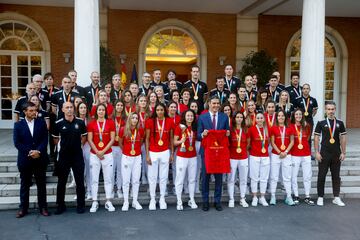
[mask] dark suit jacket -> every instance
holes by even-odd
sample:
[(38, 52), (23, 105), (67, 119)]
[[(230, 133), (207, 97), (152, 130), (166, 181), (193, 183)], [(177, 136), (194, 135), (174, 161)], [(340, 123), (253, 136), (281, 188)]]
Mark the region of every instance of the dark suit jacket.
[[(201, 114), (198, 119), (197, 137), (200, 142), (202, 140), (202, 136), (201, 135), (205, 129), (210, 130), (214, 129), (213, 128), (212, 124), (212, 120), (209, 112), (203, 114)], [(216, 124), (217, 126), (216, 130), (230, 130), (228, 116), (225, 114), (221, 112), (219, 112), (218, 115), (218, 119)]]
[[(45, 165), (48, 163), (47, 147), (48, 141), (48, 133), (45, 121), (41, 119), (35, 119), (34, 126), (34, 132), (32, 136), (29, 128), (25, 119), (23, 119), (14, 124), (14, 130), (13, 139), (15, 147), (18, 149), (18, 155), (17, 162), (19, 170), (23, 169), (30, 165), (33, 161), (37, 161)], [(36, 150), (40, 151), (40, 159), (33, 159), (28, 156), (30, 150)]]

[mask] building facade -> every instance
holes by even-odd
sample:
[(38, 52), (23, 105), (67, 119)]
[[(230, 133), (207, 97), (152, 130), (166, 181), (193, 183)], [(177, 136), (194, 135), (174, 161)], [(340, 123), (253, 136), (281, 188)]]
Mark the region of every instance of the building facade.
[[(164, 80), (166, 71), (171, 68), (176, 70), (180, 79), (188, 79), (191, 64), (198, 64), (201, 68), (201, 78), (207, 82), (210, 88), (215, 87), (215, 77), (223, 74), (224, 63), (230, 63), (239, 71), (242, 65), (241, 59), (250, 52), (264, 49), (278, 60), (282, 83), (289, 84), (291, 73), (305, 71), (308, 61), (301, 64), (301, 37), (305, 30), (303, 26), (305, 16), (301, 17), (301, 11), (307, 6), (293, 6), (296, 12), (276, 1), (271, 1), (271, 6), (255, 1), (243, 1), (235, 12), (231, 10), (217, 11), (206, 10), (192, 12), (187, 9), (174, 9), (166, 6), (158, 11), (152, 9), (134, 10), (134, 6), (127, 8), (108, 1), (88, 1), (80, 0), (60, 2), (52, 1), (50, 5), (43, 1), (24, 1), (16, 0), (14, 4), (0, 3), (0, 57), (1, 99), (0, 128), (12, 128), (12, 110), (15, 105), (16, 97), (24, 94), (26, 84), (31, 80), (31, 76), (37, 73), (44, 74), (51, 71), (58, 85), (62, 76), (74, 67), (78, 72), (79, 85), (90, 85), (89, 75), (92, 70), (99, 70), (99, 58), (98, 53), (99, 45), (106, 46), (117, 59), (117, 70), (120, 71), (120, 57), (125, 63), (129, 79), (134, 62), (139, 74), (157, 67), (162, 70)], [(360, 35), (356, 30), (360, 22), (360, 17), (354, 16), (332, 17), (324, 14), (324, 31), (323, 47), (324, 51), (323, 64), (314, 70), (306, 70), (311, 75), (301, 74), (301, 83), (307, 82), (314, 86), (311, 94), (322, 102), (326, 100), (336, 100), (338, 107), (338, 116), (346, 121), (347, 127), (360, 127), (359, 119), (360, 109), (356, 103), (360, 86), (359, 78), (360, 74)], [(320, 11), (308, 14), (314, 16), (321, 16), (321, 5), (325, 0), (316, 0), (309, 4), (319, 4)], [(84, 22), (84, 18), (95, 19), (95, 21)], [(354, 3), (351, 7), (357, 7), (358, 3)], [(316, 46), (309, 45), (308, 50)]]

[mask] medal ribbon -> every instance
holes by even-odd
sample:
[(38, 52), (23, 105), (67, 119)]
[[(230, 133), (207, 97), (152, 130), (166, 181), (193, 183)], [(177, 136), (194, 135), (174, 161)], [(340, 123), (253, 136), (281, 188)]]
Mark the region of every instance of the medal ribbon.
[[(140, 114), (140, 123), (143, 129), (145, 126), (145, 120), (142, 114), (142, 112), (140, 112), (139, 116)], [(145, 116), (145, 111), (144, 114)]]
[(308, 112), (309, 102), (310, 102), (310, 98), (308, 96), (306, 104), (304, 98), (302, 99), (303, 105), (304, 103), (305, 112)]
[(136, 139), (137, 135), (137, 131), (135, 128), (134, 134), (131, 134), (131, 140), (130, 138), (131, 142), (131, 149), (134, 150)]
[(240, 148), (241, 144), (242, 129), (243, 128), (240, 128), (239, 133), (239, 135), (236, 129), (236, 132), (235, 130), (237, 141), (237, 148)]
[(157, 126), (159, 133), (160, 140), (162, 140), (163, 132), (164, 132), (165, 120), (166, 120), (164, 117), (162, 124), (162, 126), (160, 126), (159, 120), (157, 117)]
[(195, 91), (194, 83), (192, 83), (192, 88), (194, 92), (194, 96), (198, 96), (198, 92), (199, 84), (196, 85), (196, 89)]
[(99, 136), (100, 142), (103, 142), (103, 134), (105, 127), (106, 123), (106, 119), (105, 118), (103, 124), (101, 128), (100, 127), (99, 121), (97, 121), (97, 124), (99, 132)]
[(231, 77), (230, 81), (226, 79), (226, 83), (228, 87), (228, 90), (231, 91), (231, 88), (233, 79)]
[(330, 139), (334, 139), (334, 136), (336, 128), (336, 118), (334, 118), (334, 121), (332, 129), (330, 123), (330, 122), (328, 118), (325, 120), (327, 120), (328, 128), (329, 126)]
[(220, 103), (222, 104), (223, 100), (223, 93), (222, 91), (220, 96), (219, 90), (217, 90), (217, 94), (220, 99)]
[(279, 129), (281, 137), (281, 143), (283, 147), (285, 145), (284, 141), (285, 143), (285, 137), (286, 129), (284, 125), (283, 130), (282, 130), (280, 126)]
[(295, 128), (297, 133), (299, 144), (302, 144), (302, 128), (300, 128), (300, 132), (298, 129), (296, 124), (295, 123)]
[(260, 139), (262, 143), (262, 150), (265, 146), (265, 136), (266, 138), (265, 132), (265, 128), (263, 128), (263, 135), (262, 135), (260, 130), (257, 124), (256, 127), (259, 134)]
[(300, 97), (299, 91), (294, 87), (293, 88), (293, 89), (295, 92), (298, 98), (299, 97)]
[(67, 97), (66, 96), (64, 89), (63, 91), (63, 98), (64, 102), (67, 101), (65, 102), (70, 102), (71, 94), (71, 92), (69, 93)]
[(116, 116), (115, 121), (116, 125), (115, 123), (116, 127), (116, 136), (118, 136), (118, 134), (121, 124), (122, 120), (120, 116), (119, 120), (120, 120), (118, 123), (117, 118)]
[(270, 123), (269, 113), (267, 116), (268, 123), (270, 126), (271, 128), (273, 126), (275, 118), (275, 114), (272, 115), (272, 118)]
[(190, 132), (189, 129), (185, 130), (187, 131), (187, 134), (189, 138), (189, 144), (191, 148), (193, 143), (193, 141), (192, 143), (193, 139), (193, 132), (190, 128)]
[(128, 112), (126, 105), (125, 107), (125, 112), (126, 116), (130, 116), (129, 115), (132, 111), (130, 110), (132, 110), (130, 106), (129, 110)]

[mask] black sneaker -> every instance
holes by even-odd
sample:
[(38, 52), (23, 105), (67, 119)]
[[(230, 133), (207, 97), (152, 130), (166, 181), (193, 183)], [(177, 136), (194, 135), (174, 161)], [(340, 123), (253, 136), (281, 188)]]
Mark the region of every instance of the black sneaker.
[(299, 197), (294, 196), (293, 199), (294, 203), (297, 205), (299, 205), (300, 201)]
[(314, 206), (315, 205), (314, 201), (312, 201), (310, 197), (306, 197), (304, 200), (305, 203), (310, 206)]

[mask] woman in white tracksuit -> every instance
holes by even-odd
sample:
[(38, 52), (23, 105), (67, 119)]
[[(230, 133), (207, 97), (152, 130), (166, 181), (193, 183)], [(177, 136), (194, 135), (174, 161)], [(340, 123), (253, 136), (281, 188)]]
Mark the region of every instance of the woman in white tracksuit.
[[(90, 164), (90, 146), (87, 140), (82, 147), (83, 151), (83, 155), (85, 166), (85, 172), (86, 192), (86, 199), (89, 200), (92, 198), (91, 191), (91, 183)], [(87, 105), (83, 102), (82, 102), (78, 104), (77, 111), (77, 117), (80, 118), (84, 121), (86, 127), (88, 124), (89, 120), (87, 111), (88, 111)]]
[[(257, 206), (259, 201), (262, 206), (268, 206), (265, 196), (269, 175), (270, 169), (270, 161), (268, 149), (269, 143), (269, 137), (268, 132), (265, 121), (264, 115), (261, 113), (257, 113), (255, 118), (256, 124), (250, 127), (248, 131), (249, 136), (248, 140), (248, 144), (250, 148), (249, 154), (250, 152), (249, 162), (250, 170), (249, 172), (251, 180), (251, 189), (253, 197), (252, 202), (252, 206)], [(258, 185), (260, 181), (260, 200), (257, 196), (258, 192)]]
[(301, 109), (296, 109), (292, 116), (291, 123), (292, 130), (294, 133), (294, 146), (291, 151), (293, 168), (292, 171), (292, 189), (294, 196), (293, 201), (294, 199), (295, 204), (299, 204), (299, 196), (297, 178), (300, 167), (302, 168), (304, 189), (305, 191), (305, 197), (304, 202), (312, 207), (314, 204), (310, 197), (311, 181), (312, 176), (311, 155), (311, 151), (309, 143), (309, 139), (311, 138), (311, 129), (309, 125), (305, 122), (304, 114)]
[(287, 123), (287, 116), (285, 111), (281, 109), (277, 112), (276, 117), (276, 124), (270, 130), (271, 141), (272, 147), (271, 160), (270, 183), (270, 188), (271, 196), (270, 205), (276, 205), (276, 198), (275, 194), (279, 177), (280, 168), (281, 168), (283, 184), (285, 188), (286, 194), (285, 204), (291, 206), (295, 205), (295, 204), (291, 196), (291, 186), (292, 164), (292, 160), (290, 152), (293, 146), (294, 142), (294, 138), (292, 130)]
[(165, 200), (165, 196), (168, 179), (169, 165), (173, 160), (174, 149), (173, 142), (173, 135), (174, 123), (173, 119), (167, 117), (166, 106), (162, 103), (157, 103), (155, 106), (155, 110), (151, 118), (146, 121), (146, 158), (148, 165), (148, 175), (150, 199), (149, 210), (156, 210), (156, 186), (157, 180), (159, 177), (160, 195), (159, 203), (160, 209), (167, 209), (167, 205)]
[[(145, 123), (147, 119), (151, 116), (151, 112), (149, 108), (149, 102), (147, 96), (143, 94), (142, 94), (137, 98), (136, 105), (137, 111), (139, 115), (139, 127), (145, 130)], [(148, 184), (147, 170), (146, 155), (145, 143), (144, 141), (141, 148), (142, 164), (142, 169), (141, 178), (142, 184)]]
[(122, 154), (121, 168), (123, 180), (123, 194), (124, 200), (122, 208), (122, 211), (128, 211), (129, 207), (129, 193), (130, 181), (132, 186), (132, 194), (133, 198), (132, 203), (132, 207), (141, 211), (142, 207), (138, 201), (138, 195), (140, 183), (141, 169), (141, 148), (144, 137), (144, 129), (140, 127), (139, 122), (139, 115), (135, 112), (129, 113), (129, 115), (125, 127), (121, 128), (119, 135), (119, 144), (122, 150), (123, 156)]
[(113, 120), (107, 118), (106, 109), (106, 104), (99, 103), (96, 108), (95, 119), (87, 125), (88, 133), (88, 141), (91, 148), (90, 159), (90, 167), (92, 192), (92, 196), (93, 202), (89, 212), (93, 213), (96, 212), (99, 206), (98, 199), (98, 192), (99, 178), (100, 170), (102, 169), (104, 180), (105, 195), (106, 199), (105, 208), (110, 212), (116, 211), (111, 202), (113, 186), (113, 163), (112, 146), (114, 142), (115, 138), (115, 124)]
[(197, 164), (197, 155), (195, 142), (196, 138), (196, 116), (193, 110), (186, 110), (182, 115), (180, 123), (175, 129), (174, 138), (174, 145), (177, 146), (176, 156), (177, 156), (176, 172), (175, 185), (177, 200), (177, 210), (183, 210), (182, 198), (182, 194), (184, 183), (185, 178), (187, 173), (189, 193), (190, 200), (189, 200), (188, 204), (192, 209), (196, 209), (198, 207), (194, 199), (196, 178)]
[(232, 124), (230, 136), (230, 157), (231, 171), (228, 175), (228, 187), (229, 201), (228, 205), (231, 209), (235, 206), (234, 191), (236, 175), (237, 171), (238, 171), (240, 190), (240, 205), (245, 208), (248, 207), (245, 197), (247, 187), (248, 173), (248, 162), (247, 143), (248, 135), (247, 130), (245, 126), (245, 118), (243, 112), (237, 111), (232, 118)]
[(125, 118), (126, 120), (124, 108), (125, 104), (122, 100), (118, 99), (115, 103), (114, 114), (113, 113), (116, 130), (114, 143), (112, 147), (112, 152), (114, 161), (113, 168), (114, 172), (113, 173), (113, 184), (117, 186), (117, 192), (116, 190), (117, 196), (118, 198), (122, 198), (123, 196), (121, 188), (122, 188), (122, 177), (121, 168), (122, 150), (119, 145), (119, 132), (121, 128), (125, 125)]

